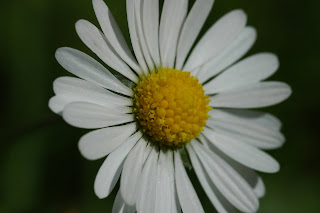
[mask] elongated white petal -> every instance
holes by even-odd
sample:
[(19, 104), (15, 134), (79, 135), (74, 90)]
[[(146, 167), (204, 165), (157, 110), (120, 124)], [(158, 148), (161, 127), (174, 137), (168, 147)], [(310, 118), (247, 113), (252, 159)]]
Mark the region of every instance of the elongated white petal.
[(252, 27), (245, 27), (237, 37), (236, 39), (235, 39), (215, 57), (214, 57), (202, 66), (197, 74), (193, 72), (191, 73), (198, 78), (200, 83), (204, 83), (206, 81), (210, 78), (216, 75), (235, 62), (245, 55), (248, 51), (253, 45), (256, 39), (257, 35), (256, 30)]
[(194, 150), (190, 144), (188, 142), (187, 146), (187, 150), (192, 163), (192, 165), (198, 178), (201, 185), (209, 199), (219, 213), (231, 213), (236, 212), (236, 210), (223, 196), (209, 178), (207, 173), (206, 173), (197, 156)]
[(101, 128), (130, 122), (134, 120), (134, 116), (131, 114), (124, 114), (100, 105), (84, 102), (74, 102), (69, 104), (64, 108), (63, 113), (63, 117), (66, 122), (76, 127), (83, 128), (93, 129), (94, 128)]
[(169, 153), (167, 153), (172, 151), (167, 151), (169, 152), (165, 153), (162, 151), (160, 151), (157, 168), (156, 187), (156, 192), (155, 213), (170, 213), (172, 208), (171, 206), (172, 202), (171, 200), (175, 198), (171, 196), (173, 195), (173, 194), (171, 190), (170, 176), (169, 169), (171, 163), (172, 165), (172, 158), (169, 158)]
[(225, 71), (208, 83), (204, 85), (203, 89), (206, 91), (206, 94), (213, 94), (225, 91), (236, 88), (253, 83), (255, 83), (263, 80), (275, 73), (279, 66), (279, 62), (277, 57), (273, 54), (267, 53), (259, 53), (261, 54), (256, 54), (245, 59), (239, 62), (231, 67)]
[(185, 60), (190, 50), (200, 31), (205, 22), (214, 2), (214, 0), (197, 0), (194, 4), (185, 21), (183, 25), (179, 39), (177, 50), (177, 55), (175, 69), (179, 70), (182, 69)]
[(206, 33), (195, 47), (185, 65), (183, 70), (190, 71), (202, 65), (208, 61), (212, 58), (216, 56), (229, 44), (237, 37), (245, 26), (247, 18), (245, 14), (242, 10), (234, 10), (224, 16), (215, 23)]
[(259, 175), (253, 170), (243, 165), (232, 159), (222, 152), (215, 146), (205, 138), (201, 133), (200, 137), (198, 137), (205, 148), (210, 150), (214, 152), (230, 165), (237, 173), (241, 175), (252, 188), (256, 196), (259, 198), (263, 197), (265, 193), (265, 187), (263, 181)]
[(201, 145), (197, 141), (193, 141), (192, 146), (209, 176), (211, 180), (219, 190), (225, 197), (229, 202), (241, 211), (246, 212), (256, 212), (259, 205), (258, 200), (253, 191), (247, 182), (230, 166), (217, 155), (207, 149)]
[[(58, 114), (61, 114), (66, 105), (67, 105), (73, 102), (81, 102), (83, 101), (91, 103), (95, 101), (91, 99), (87, 100), (87, 97), (75, 96), (71, 96), (60, 95), (52, 97), (49, 101), (49, 108), (54, 112)], [(107, 107), (121, 113), (131, 113), (133, 108), (115, 104), (109, 102), (107, 102), (103, 105), (107, 105)]]
[(69, 96), (80, 96), (87, 97), (87, 100), (85, 98), (83, 102), (91, 99), (96, 101), (94, 103), (104, 106), (106, 102), (108, 102), (120, 105), (124, 105), (128, 106), (132, 105), (132, 99), (131, 99), (118, 95), (90, 82), (78, 78), (70, 77), (59, 77), (54, 81), (53, 85), (53, 89), (56, 95)]
[(144, 32), (143, 25), (143, 21), (145, 21), (146, 20), (142, 20), (143, 4), (144, 0), (135, 0), (134, 3), (135, 10), (136, 28), (138, 33), (140, 44), (144, 58), (148, 66), (149, 70), (154, 70), (154, 64), (152, 60), (151, 56), (149, 52), (145, 37)]
[(118, 191), (118, 192), (115, 199), (113, 206), (112, 213), (133, 213), (135, 212), (135, 208), (134, 206), (130, 206), (125, 203), (121, 195), (120, 191)]
[(174, 162), (173, 158), (174, 154), (173, 152), (169, 152), (167, 158), (168, 156), (168, 162), (169, 168), (168, 166), (169, 174), (170, 183), (171, 197), (171, 210), (168, 212), (173, 213), (181, 213), (181, 207), (180, 205), (178, 196), (176, 186), (175, 175)]
[(139, 73), (139, 75), (145, 74), (146, 76), (148, 73), (148, 68), (145, 60), (143, 54), (139, 36), (138, 29), (136, 21), (135, 8), (135, 1), (130, 0), (126, 0), (127, 16), (128, 24), (130, 35), (131, 41), (135, 55), (142, 70)]
[(223, 152), (233, 159), (250, 168), (263, 172), (273, 173), (279, 171), (279, 163), (270, 156), (264, 152), (258, 149), (239, 140), (234, 139), (226, 135), (222, 135), (216, 132), (217, 131), (210, 130), (205, 127), (207, 129), (204, 133), (211, 143), (212, 143)]
[(161, 16), (160, 27), (159, 37), (160, 51), (162, 66), (165, 67), (169, 67), (173, 68), (175, 59), (178, 40), (183, 22), (185, 18), (187, 12), (188, 6), (188, 0), (165, 0), (164, 3), (162, 12)]
[(96, 15), (100, 25), (106, 37), (110, 44), (121, 58), (134, 70), (139, 74), (141, 74), (141, 69), (135, 59), (127, 45), (127, 44), (120, 30), (109, 9), (105, 3), (101, 0), (93, 0), (93, 4)]
[(253, 84), (232, 90), (223, 92), (216, 95), (210, 98), (211, 102), (211, 106), (216, 107), (241, 108), (256, 108), (269, 106), (277, 104), (283, 101), (288, 98), (291, 94), (291, 90), (290, 86), (285, 83), (281, 82), (261, 82)]
[(122, 170), (124, 160), (132, 148), (142, 136), (142, 133), (139, 131), (133, 135), (126, 140), (123, 144), (108, 156), (100, 168), (96, 177), (94, 185), (94, 189), (96, 194), (100, 199), (106, 197), (110, 194), (118, 180)]
[(197, 195), (187, 174), (183, 165), (179, 151), (174, 153), (175, 169), (176, 185), (179, 199), (181, 206), (183, 212), (186, 213), (196, 213), (194, 212), (200, 213), (204, 212), (203, 208)]
[(144, 0), (143, 7), (143, 17), (142, 19), (145, 38), (148, 48), (149, 51), (155, 64), (156, 68), (161, 66), (159, 47), (159, 0)]
[(220, 132), (236, 139), (239, 139), (247, 143), (259, 148), (266, 149), (272, 149), (277, 148), (283, 145), (285, 139), (279, 130), (281, 126), (281, 122), (273, 116), (267, 113), (254, 111), (242, 110), (215, 109), (215, 110), (209, 112), (210, 118), (207, 123), (207, 125), (218, 132)]
[(159, 152), (154, 148), (153, 148), (143, 168), (140, 181), (137, 199), (136, 202), (136, 206), (137, 212), (142, 213), (151, 213), (155, 212), (156, 187), (157, 167), (157, 161)]
[(222, 120), (226, 122), (231, 122), (251, 127), (253, 126), (257, 126), (260, 128), (270, 129), (270, 128), (274, 130), (280, 130), (282, 125), (280, 120), (276, 117), (271, 114), (264, 112), (250, 110), (234, 109), (216, 109), (214, 110), (209, 111), (209, 115), (212, 117), (210, 118), (216, 120), (214, 119)]
[(103, 33), (95, 26), (89, 22), (85, 20), (79, 20), (76, 24), (76, 29), (78, 34), (81, 39), (99, 58), (109, 66), (117, 71), (132, 81), (136, 83), (138, 82), (138, 78), (128, 66), (115, 52)]
[(81, 153), (84, 157), (90, 160), (95, 160), (103, 157), (107, 155), (113, 151), (118, 147), (125, 141), (126, 141), (131, 134), (136, 130), (136, 123), (127, 124), (122, 126), (110, 127), (93, 131), (88, 133), (81, 137), (78, 145)]
[(133, 91), (131, 90), (122, 83), (109, 71), (94, 59), (84, 53), (74, 49), (66, 47), (61, 48), (57, 49), (55, 56), (60, 65), (73, 74), (90, 82), (94, 83), (103, 87), (125, 95), (130, 96), (133, 94)]
[(54, 91), (57, 96), (53, 97), (50, 101), (49, 105), (52, 110), (57, 113), (61, 112), (67, 104), (74, 102), (87, 102), (97, 104), (112, 109), (116, 110), (123, 113), (127, 113), (132, 112), (132, 109), (126, 106), (132, 106), (132, 100), (128, 98), (118, 95), (103, 88), (92, 83), (78, 78), (70, 77), (59, 77), (54, 81), (53, 86)]
[(235, 140), (240, 140), (245, 143), (252, 146), (262, 149), (268, 150), (277, 148), (281, 147), (284, 142), (284, 138), (282, 134), (283, 133), (277, 132), (276, 131), (274, 135), (270, 137), (262, 135), (256, 134), (252, 135), (239, 133), (240, 132), (233, 131), (220, 125), (217, 125), (213, 126), (212, 123), (207, 123), (207, 126), (214, 129), (218, 134), (225, 135)]
[(222, 120), (216, 119), (209, 119), (207, 122), (207, 126), (213, 129), (217, 132), (223, 135), (226, 135), (236, 140), (240, 140), (246, 143), (262, 149), (270, 149), (279, 148), (284, 142), (284, 136), (278, 130), (270, 129), (263, 128), (257, 125), (257, 126), (242, 125), (238, 123), (226, 122)]
[(141, 139), (132, 150), (127, 157), (124, 163), (121, 179), (120, 190), (123, 198), (128, 205), (134, 205), (137, 197), (139, 183), (143, 166), (144, 161), (143, 157), (146, 150), (147, 141), (143, 138), (141, 138)]
[(215, 151), (216, 155), (217, 154), (234, 169), (237, 173), (241, 175), (251, 187), (258, 198), (262, 197), (264, 194), (264, 185), (262, 180), (260, 176), (253, 170), (247, 167), (232, 159), (222, 152), (217, 149), (217, 147), (213, 145), (209, 144), (210, 145), (210, 149)]

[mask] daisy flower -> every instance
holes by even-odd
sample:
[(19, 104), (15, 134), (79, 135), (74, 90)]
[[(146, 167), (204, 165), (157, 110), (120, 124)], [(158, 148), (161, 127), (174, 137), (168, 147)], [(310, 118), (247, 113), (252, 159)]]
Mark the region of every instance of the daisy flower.
[[(59, 48), (56, 52), (56, 58), (63, 68), (78, 77), (58, 77), (53, 84), (55, 95), (49, 102), (49, 107), (56, 113), (61, 114), (66, 122), (74, 126), (94, 130), (81, 137), (79, 144), (79, 148), (82, 155), (90, 161), (106, 157), (95, 179), (94, 188), (96, 195), (100, 198), (107, 198), (120, 178), (120, 187), (114, 203), (113, 212), (164, 213), (199, 213), (204, 212), (203, 208), (184, 166), (184, 162), (190, 162), (198, 179), (206, 194), (218, 212), (257, 212), (260, 198), (265, 194), (264, 183), (257, 172), (273, 173), (279, 170), (278, 162), (262, 150), (276, 149), (284, 143), (284, 136), (280, 133), (281, 123), (275, 116), (264, 112), (248, 110), (277, 104), (290, 96), (292, 90), (286, 83), (271, 81), (264, 81), (278, 70), (279, 62), (273, 53), (258, 53), (241, 60), (256, 40), (256, 32), (254, 28), (246, 25), (247, 17), (243, 10), (235, 10), (228, 13), (211, 26), (199, 41), (195, 42), (215, 0), (197, 0), (188, 12), (188, 0), (165, 0), (160, 14), (159, 0), (126, 0), (128, 23), (133, 53), (128, 46), (119, 28), (107, 6), (102, 0), (93, 0), (93, 6), (102, 31), (86, 20), (79, 20), (76, 24), (76, 30), (81, 40), (109, 67), (108, 69), (91, 57), (80, 51), (67, 47)], [(130, 82), (130, 87), (122, 82)]]

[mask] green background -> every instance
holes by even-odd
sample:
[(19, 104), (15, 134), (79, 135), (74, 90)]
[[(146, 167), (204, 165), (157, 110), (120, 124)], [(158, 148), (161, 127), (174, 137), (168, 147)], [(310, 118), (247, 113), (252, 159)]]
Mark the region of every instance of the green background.
[[(53, 95), (52, 83), (55, 78), (69, 74), (59, 66), (54, 57), (54, 52), (58, 47), (67, 46), (76, 48), (93, 55), (78, 38), (73, 25), (81, 17), (98, 25), (90, 0), (3, 0), (0, 9), (1, 37), (0, 78), (1, 146), (0, 151), (0, 213), (35, 212), (87, 213), (96, 212), (111, 212), (116, 189), (107, 199), (100, 200), (94, 195), (93, 186), (96, 173), (103, 160), (91, 162), (81, 157), (77, 147), (78, 140), (86, 131), (69, 126), (63, 120), (48, 109), (48, 100)], [(293, 87), (293, 94), (290, 99), (278, 106), (264, 109), (273, 113), (283, 121), (283, 131), (287, 139), (284, 148), (270, 152), (282, 165), (281, 172), (271, 175), (262, 173), (267, 189), (267, 195), (261, 200), (259, 213), (315, 213), (320, 212), (318, 204), (320, 200), (319, 165), (318, 157), (320, 149), (320, 124), (320, 91), (319, 87), (320, 71), (319, 67), (320, 55), (319, 46), (320, 30), (320, 1), (242, 0), (217, 0), (205, 26), (205, 30), (222, 15), (233, 9), (243, 8), (249, 16), (248, 24), (254, 26), (258, 32), (258, 39), (251, 53), (266, 51), (274, 52), (279, 56), (281, 63), (279, 71), (271, 79), (288, 82)], [(124, 0), (106, 0), (128, 42), (129, 40)], [(214, 212), (213, 207), (200, 189), (198, 193), (207, 212)], [(192, 181), (197, 185), (193, 173), (191, 172)]]

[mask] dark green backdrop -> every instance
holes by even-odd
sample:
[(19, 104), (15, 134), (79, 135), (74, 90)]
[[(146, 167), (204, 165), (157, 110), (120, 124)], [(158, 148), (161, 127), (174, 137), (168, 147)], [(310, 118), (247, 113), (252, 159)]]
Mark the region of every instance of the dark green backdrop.
[[(86, 131), (68, 126), (63, 120), (48, 109), (48, 100), (53, 95), (52, 82), (56, 77), (69, 74), (60, 67), (54, 57), (55, 50), (61, 46), (71, 46), (93, 55), (81, 42), (74, 29), (74, 24), (78, 19), (83, 18), (97, 24), (90, 0), (3, 0), (0, 9), (0, 36), (1, 40), (0, 75), (1, 144), (0, 153), (0, 212), (6, 213), (33, 212), (86, 213), (111, 211), (115, 193), (106, 199), (100, 200), (94, 195), (93, 186), (96, 173), (103, 160), (91, 162), (81, 157), (77, 147), (78, 138)], [(320, 212), (318, 204), (320, 198), (319, 167), (318, 159), (320, 138), (319, 134), (320, 108), (319, 84), (320, 72), (319, 66), (320, 54), (319, 38), (320, 34), (320, 1), (314, 0), (297, 1), (263, 0), (217, 0), (205, 26), (206, 30), (219, 17), (232, 9), (243, 8), (249, 16), (248, 23), (258, 30), (258, 40), (251, 52), (270, 51), (279, 55), (281, 62), (281, 69), (271, 78), (289, 83), (293, 89), (293, 94), (289, 100), (280, 105), (266, 109), (279, 117), (284, 123), (283, 131), (288, 139), (284, 147), (270, 153), (280, 161), (282, 168), (279, 173), (272, 175), (262, 174), (267, 188), (267, 194), (261, 201), (260, 213), (315, 213)], [(106, 0), (128, 42), (129, 41), (124, 0)], [(208, 213), (215, 211), (201, 189), (198, 193)], [(190, 172), (193, 181), (196, 186), (194, 174)]]

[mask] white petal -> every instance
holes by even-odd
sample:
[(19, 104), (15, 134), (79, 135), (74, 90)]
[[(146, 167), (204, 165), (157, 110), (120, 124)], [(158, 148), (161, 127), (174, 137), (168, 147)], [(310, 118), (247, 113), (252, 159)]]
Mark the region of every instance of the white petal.
[(135, 212), (135, 208), (134, 206), (130, 206), (125, 203), (121, 195), (120, 191), (118, 191), (118, 192), (115, 199), (113, 206), (112, 213), (133, 213)]
[(198, 158), (194, 150), (190, 144), (188, 143), (186, 147), (194, 169), (196, 174), (203, 189), (211, 202), (219, 213), (227, 213), (236, 212), (236, 210), (223, 196), (212, 182), (205, 171)]
[(257, 197), (259, 198), (263, 196), (265, 191), (263, 182), (260, 176), (253, 170), (243, 165), (232, 159), (225, 154), (218, 150), (216, 146), (212, 145), (211, 145), (210, 149), (215, 151), (216, 155), (217, 154), (231, 166), (237, 171), (237, 173), (241, 175), (252, 188)]
[(74, 49), (66, 47), (61, 48), (57, 49), (55, 56), (60, 65), (73, 74), (90, 82), (92, 82), (103, 87), (125, 95), (130, 96), (133, 94), (133, 91), (131, 90), (122, 83), (109, 71), (94, 59), (84, 53)]
[(220, 93), (210, 98), (211, 102), (211, 106), (216, 107), (241, 108), (256, 108), (269, 106), (277, 104), (283, 101), (288, 98), (291, 94), (291, 88), (286, 84), (282, 82), (257, 82), (259, 83), (252, 84), (232, 90)]
[(116, 94), (105, 89), (92, 83), (78, 78), (70, 77), (59, 77), (54, 81), (53, 86), (54, 91), (57, 96), (53, 98), (50, 101), (49, 105), (52, 110), (57, 113), (61, 112), (66, 105), (72, 102), (87, 102), (96, 104), (125, 113), (132, 112), (132, 108), (127, 106), (132, 106), (132, 99), (127, 98)]
[(146, 150), (147, 142), (143, 137), (136, 145), (129, 154), (124, 163), (121, 179), (120, 190), (123, 198), (128, 205), (134, 205), (137, 197), (139, 183), (143, 166), (144, 161), (143, 157)]
[(146, 140), (147, 145), (144, 152), (143, 157), (143, 165), (145, 163), (151, 152), (153, 148), (153, 145)]
[(113, 206), (112, 213), (122, 213), (124, 208), (125, 203), (122, 198), (121, 195), (121, 194), (118, 190), (118, 192), (115, 199)]
[(231, 167), (218, 156), (201, 145), (197, 141), (193, 141), (192, 146), (209, 176), (213, 182), (219, 190), (225, 197), (229, 202), (241, 211), (246, 212), (256, 212), (259, 205), (258, 200), (255, 195), (253, 191), (247, 182)]
[[(248, 143), (256, 147), (264, 149), (271, 149), (278, 148), (283, 145), (285, 139), (279, 130), (279, 129), (271, 126), (267, 126), (263, 123), (258, 121), (269, 120), (270, 116), (266, 113), (260, 113), (260, 115), (257, 111), (254, 117), (241, 117), (234, 114), (228, 110), (216, 109), (209, 113), (211, 117), (207, 122), (207, 126), (217, 131), (225, 134), (236, 139), (241, 139), (243, 142)], [(255, 113), (251, 113), (252, 116)]]
[(190, 72), (192, 76), (197, 77), (197, 76), (201, 70), (201, 67), (197, 67), (199, 68), (196, 68)]
[(211, 123), (207, 123), (207, 126), (214, 129), (216, 132), (222, 135), (226, 135), (231, 138), (235, 140), (240, 140), (245, 143), (247, 144), (258, 148), (267, 150), (274, 149), (281, 147), (284, 142), (284, 138), (282, 134), (279, 132), (275, 132), (274, 136), (268, 137), (266, 134), (266, 137), (263, 135), (256, 134), (252, 135), (240, 133), (241, 132), (232, 131), (232, 129), (230, 129), (226, 128), (221, 125), (214, 125), (214, 127)]
[[(79, 102), (84, 101), (90, 103), (94, 102), (94, 100), (86, 100), (87, 97), (82, 98), (81, 96), (69, 96), (60, 95), (52, 97), (49, 101), (49, 108), (54, 112), (58, 114), (61, 114), (65, 106), (73, 102)], [(120, 105), (113, 104), (109, 102), (107, 102), (103, 105), (107, 105), (107, 107), (118, 112), (123, 113), (131, 113), (132, 111), (132, 109), (133, 108)]]
[(175, 177), (174, 162), (173, 157), (174, 153), (172, 151), (168, 153), (168, 158), (169, 168), (168, 166), (169, 173), (170, 185), (170, 189), (172, 194), (171, 197), (172, 197), (171, 202), (171, 211), (168, 212), (173, 213), (181, 213), (181, 207), (179, 201), (178, 195), (177, 193)]
[(160, 51), (162, 66), (165, 67), (169, 67), (173, 68), (175, 59), (178, 40), (183, 22), (187, 13), (188, 5), (188, 0), (165, 0), (164, 3), (162, 12), (161, 16), (160, 27), (159, 37)]
[(100, 129), (90, 132), (85, 135), (81, 137), (78, 146), (81, 153), (84, 157), (90, 160), (95, 160), (103, 157), (107, 155), (113, 151), (118, 147), (125, 141), (126, 141), (131, 134), (136, 130), (136, 123), (127, 124), (122, 126), (108, 127), (109, 128)]
[(202, 65), (212, 58), (216, 56), (230, 43), (239, 35), (241, 31), (245, 26), (247, 18), (245, 14), (242, 10), (234, 10), (224, 16), (215, 23), (206, 33), (201, 39), (195, 47), (185, 65), (183, 70), (190, 71)]
[(127, 18), (130, 35), (131, 41), (135, 55), (137, 59), (142, 70), (139, 73), (139, 75), (145, 74), (146, 76), (148, 73), (148, 68), (145, 60), (143, 54), (139, 36), (138, 29), (136, 21), (135, 6), (135, 1), (130, 0), (126, 0), (127, 14)]
[(124, 114), (108, 108), (95, 104), (84, 102), (74, 102), (69, 104), (64, 108), (63, 113), (63, 117), (66, 122), (76, 127), (92, 129), (93, 128), (101, 128), (130, 122), (134, 120), (134, 116), (131, 114)]
[(93, 3), (94, 9), (100, 25), (107, 39), (119, 56), (134, 70), (139, 74), (141, 74), (141, 69), (135, 59), (127, 45), (127, 44), (120, 30), (109, 9), (105, 3), (101, 0), (93, 0)]
[(159, 40), (159, 0), (144, 0), (143, 9), (143, 20), (142, 18), (145, 38), (148, 48), (156, 67), (160, 67), (160, 63)]
[(138, 33), (140, 44), (145, 60), (147, 63), (149, 70), (154, 70), (154, 64), (153, 62), (150, 54), (148, 48), (145, 38), (143, 26), (142, 13), (143, 5), (143, 0), (135, 0), (134, 3), (135, 10), (136, 26)]
[(153, 148), (143, 168), (141, 176), (140, 181), (137, 199), (136, 202), (136, 206), (137, 212), (142, 213), (153, 213), (155, 210), (156, 188), (157, 166), (157, 161), (159, 152), (154, 148)]
[(246, 128), (246, 126), (240, 126), (237, 124), (227, 123), (222, 121), (209, 119), (207, 122), (207, 126), (213, 129), (218, 133), (232, 138), (236, 140), (240, 140), (255, 147), (263, 149), (273, 149), (281, 147), (285, 140), (283, 135), (278, 130), (266, 129), (259, 128), (259, 126), (250, 128), (250, 127)]
[(177, 55), (175, 69), (179, 70), (182, 69), (185, 60), (190, 50), (200, 31), (205, 22), (214, 2), (214, 0), (197, 0), (192, 7), (192, 8), (187, 17), (183, 25), (180, 36), (177, 51)]
[(261, 177), (258, 177), (258, 180), (255, 187), (254, 186), (254, 191), (256, 195), (260, 198), (264, 196), (266, 191), (264, 183)]
[(259, 171), (264, 172), (273, 173), (279, 171), (280, 168), (279, 163), (270, 156), (264, 152), (252, 146), (245, 143), (238, 139), (238, 140), (216, 132), (217, 131), (210, 130), (205, 127), (206, 129), (204, 133), (211, 143), (212, 143), (219, 149), (226, 154), (231, 158), (248, 167)]
[[(209, 140), (203, 135), (205, 134), (203, 134), (205, 130), (204, 131), (200, 133), (199, 137), (196, 138), (201, 142), (201, 143), (203, 146), (209, 149), (210, 148), (210, 144), (211, 145), (213, 144), (207, 141)], [(215, 151), (214, 149), (213, 151)]]
[(54, 96), (51, 98), (50, 99), (48, 104), (50, 109), (54, 112), (58, 114), (60, 114), (63, 110), (65, 105), (69, 103), (70, 103), (68, 98), (67, 97), (59, 96)]
[(172, 199), (174, 199), (170, 183), (171, 180), (169, 166), (173, 164), (172, 158), (168, 158), (172, 151), (167, 151), (169, 152), (165, 153), (162, 151), (160, 151), (157, 168), (156, 187), (156, 194), (155, 213), (170, 213), (171, 211), (171, 204)]
[(136, 83), (138, 82), (138, 78), (128, 66), (115, 52), (103, 33), (95, 26), (89, 22), (85, 20), (79, 20), (76, 24), (76, 29), (78, 34), (81, 39), (99, 58), (109, 66), (123, 75), (129, 79)]
[(94, 189), (97, 196), (101, 199), (106, 197), (110, 194), (118, 180), (121, 172), (124, 160), (132, 148), (142, 136), (142, 133), (139, 131), (133, 135), (126, 140), (123, 144), (108, 156), (100, 168), (96, 177), (94, 185)]
[(217, 109), (209, 111), (209, 115), (211, 116), (211, 119), (217, 119), (229, 122), (235, 122), (239, 124), (244, 125), (254, 126), (256, 125), (262, 128), (278, 130), (280, 130), (282, 125), (280, 120), (276, 117), (271, 114), (264, 112), (250, 110), (236, 109)]
[(124, 105), (128, 106), (132, 105), (132, 99), (131, 99), (118, 95), (90, 82), (78, 78), (72, 77), (59, 77), (54, 81), (53, 86), (54, 91), (56, 95), (69, 96), (79, 96), (81, 95), (88, 98), (83, 100), (84, 102), (91, 99), (96, 101), (93, 103), (99, 104), (105, 106), (104, 102), (109, 102), (120, 105)]
[(245, 59), (237, 63), (206, 84), (205, 84), (203, 88), (206, 92), (206, 94), (213, 94), (225, 91), (236, 88), (253, 83), (255, 83), (263, 80), (275, 73), (279, 66), (279, 62), (277, 57), (273, 54), (267, 53), (259, 53), (261, 54), (256, 54)]
[(175, 152), (174, 154), (175, 166), (175, 170), (176, 184), (178, 195), (182, 210), (185, 213), (195, 213), (195, 212), (199, 213), (204, 212), (203, 208), (190, 180), (186, 172), (182, 162), (181, 157), (179, 152)]
[(194, 76), (198, 77), (200, 83), (202, 84), (210, 78), (214, 76), (244, 56), (253, 45), (256, 39), (257, 35), (256, 30), (251, 27), (245, 27), (237, 37), (236, 39), (235, 39), (215, 57), (211, 59), (201, 67), (198, 76), (192, 72)]

